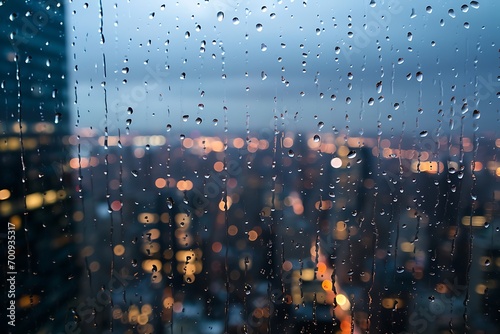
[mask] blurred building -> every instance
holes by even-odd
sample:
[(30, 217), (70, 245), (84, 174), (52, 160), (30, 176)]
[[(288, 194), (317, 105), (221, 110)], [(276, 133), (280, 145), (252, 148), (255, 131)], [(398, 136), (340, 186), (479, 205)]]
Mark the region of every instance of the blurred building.
[[(15, 272), (16, 327), (3, 327), (7, 331), (19, 333), (52, 332), (62, 332), (70, 317), (68, 304), (76, 294), (78, 271), (74, 260), (75, 246), (71, 222), (71, 187), (67, 163), (67, 149), (65, 143), (69, 129), (69, 118), (67, 114), (66, 52), (64, 14), (63, 4), (55, 1), (2, 1), (0, 5), (0, 162), (2, 169), (0, 176), (0, 218), (3, 226), (15, 226), (15, 259), (9, 263), (9, 272)], [(2, 232), (2, 267), (7, 264), (7, 246), (5, 228)], [(6, 271), (3, 271), (2, 290), (6, 291)], [(1, 297), (5, 304), (9, 302), (5, 292)]]

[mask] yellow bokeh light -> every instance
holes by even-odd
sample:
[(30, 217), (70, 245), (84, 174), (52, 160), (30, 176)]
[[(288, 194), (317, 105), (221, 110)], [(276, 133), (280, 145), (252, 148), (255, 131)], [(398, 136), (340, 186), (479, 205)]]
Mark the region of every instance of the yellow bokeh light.
[(122, 245), (115, 245), (115, 247), (113, 249), (114, 254), (117, 256), (122, 256), (125, 252), (125, 247)]
[(228, 233), (230, 236), (234, 236), (238, 233), (238, 229), (237, 226), (233, 225), (232, 225), (228, 227)]
[(233, 146), (236, 148), (240, 149), (244, 147), (245, 141), (241, 138), (238, 137), (233, 140)]
[(294, 142), (292, 138), (288, 137), (285, 137), (283, 140), (283, 147), (287, 148), (291, 148), (292, 147)]
[(165, 187), (167, 183), (165, 179), (163, 178), (157, 178), (155, 181), (155, 186), (160, 189)]
[(330, 280), (326, 280), (322, 282), (322, 288), (326, 291), (331, 291), (333, 286), (332, 282)]
[(190, 138), (185, 138), (183, 141), (182, 145), (186, 148), (188, 148), (188, 149), (193, 147), (194, 141)]
[(193, 184), (192, 181), (188, 180), (181, 180), (177, 182), (177, 189), (181, 191), (188, 191), (192, 189), (193, 188)]
[(18, 304), (20, 308), (29, 308), (37, 305), (40, 301), (40, 296), (36, 295), (24, 295), (20, 297), (18, 301)]
[(166, 297), (163, 301), (163, 307), (167, 309), (172, 308), (172, 307), (174, 303), (174, 299), (171, 297)]
[(333, 168), (340, 168), (342, 165), (342, 160), (340, 158), (336, 157), (337, 158), (333, 158), (330, 163)]
[(11, 194), (11, 192), (7, 189), (3, 189), (1, 190), (0, 191), (0, 200), (5, 200), (9, 198), (10, 198)]
[(26, 206), (28, 210), (33, 210), (38, 208), (42, 206), (43, 204), (44, 198), (42, 194), (40, 193), (33, 193), (28, 195), (27, 195), (25, 200), (26, 202)]
[(254, 230), (252, 230), (248, 232), (248, 239), (251, 241), (255, 241), (258, 237), (258, 235), (256, 231)]
[(215, 171), (220, 172), (222, 172), (224, 168), (224, 163), (220, 161), (218, 161), (214, 163), (214, 167), (213, 167)]
[(227, 196), (227, 202), (224, 201), (225, 200), (221, 200), (219, 203), (219, 209), (222, 211), (226, 211), (226, 203), (227, 203), (227, 210), (229, 210), (233, 202), (231, 197)]
[(160, 271), (162, 267), (162, 265), (161, 261), (154, 259), (147, 259), (142, 262), (142, 268), (145, 272), (150, 273), (151, 273), (154, 271)]

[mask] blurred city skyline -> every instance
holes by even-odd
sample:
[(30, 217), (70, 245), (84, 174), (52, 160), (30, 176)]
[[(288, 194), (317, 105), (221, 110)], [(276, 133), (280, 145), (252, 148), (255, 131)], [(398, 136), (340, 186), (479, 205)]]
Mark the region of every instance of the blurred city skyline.
[[(243, 0), (143, 2), (27, 1), (21, 4), (0, 0), (1, 57), (0, 95), (3, 105), (0, 122), (0, 218), (10, 231), (2, 234), (3, 264), (15, 269), (16, 292), (3, 295), (18, 325), (7, 327), (10, 333), (60, 332), (183, 333), (410, 333), (468, 331), (480, 334), (498, 332), (500, 301), (500, 166), (497, 151), (500, 146), (498, 101), (500, 88), (498, 40), (500, 4), (493, 0), (458, 3), (450, 0), (413, 3), (401, 0), (366, 0), (361, 3), (298, 0)], [(13, 288), (4, 271), (3, 287)]]

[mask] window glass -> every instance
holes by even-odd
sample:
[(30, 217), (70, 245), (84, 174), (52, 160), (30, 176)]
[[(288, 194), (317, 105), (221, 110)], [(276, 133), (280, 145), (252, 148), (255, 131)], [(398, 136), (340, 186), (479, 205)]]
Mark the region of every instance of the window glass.
[(0, 162), (0, 215), (2, 222), (2, 260), (6, 330), (12, 333), (71, 333), (96, 332), (139, 333), (495, 333), (499, 322), (500, 296), (499, 139), (500, 57), (500, 4), (495, 1), (441, 1), (367, 0), (359, 2), (278, 0), (94, 1), (10, 1), (0, 1)]

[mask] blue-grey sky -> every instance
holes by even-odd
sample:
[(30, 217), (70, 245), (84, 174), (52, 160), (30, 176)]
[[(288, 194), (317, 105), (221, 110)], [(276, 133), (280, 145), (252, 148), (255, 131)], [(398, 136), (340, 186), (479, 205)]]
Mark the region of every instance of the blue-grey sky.
[[(325, 122), (322, 131), (349, 129), (350, 133), (374, 134), (378, 128), (400, 134), (404, 121), (406, 133), (418, 133), (424, 130), (448, 132), (451, 122), (457, 124), (454, 131), (458, 131), (460, 120), (464, 116), (464, 129), (469, 132), (476, 122), (481, 131), (495, 131), (498, 126), (499, 84), (500, 3), (494, 0), (460, 2), (431, 0), (422, 2), (398, 0), (355, 1), (238, 1), (234, 0), (204, 1), (131, 1), (116, 3), (103, 1), (102, 32), (106, 41), (101, 44), (99, 6), (97, 1), (86, 6), (82, 0), (68, 4), (69, 57), (73, 70), (70, 76), (71, 87), (77, 82), (77, 103), (73, 105), (73, 115), (80, 114), (79, 127), (92, 126), (100, 131), (106, 123), (111, 132), (125, 128), (127, 120), (131, 118), (130, 131), (164, 133), (167, 123), (175, 130), (185, 132), (194, 129), (223, 131), (225, 116), (230, 131), (248, 128), (253, 131), (274, 126), (276, 115), (278, 127), (294, 131), (317, 131), (317, 122)], [(106, 122), (103, 80), (107, 93), (108, 118)], [(474, 108), (480, 110), (481, 118), (476, 120), (472, 116)], [(461, 108), (467, 98), (469, 112)], [(103, 54), (106, 60), (106, 78), (103, 69)], [(130, 115), (126, 112), (129, 106), (135, 111)], [(217, 127), (212, 121), (215, 117), (219, 120)], [(187, 121), (182, 120), (183, 115), (190, 115)]]

